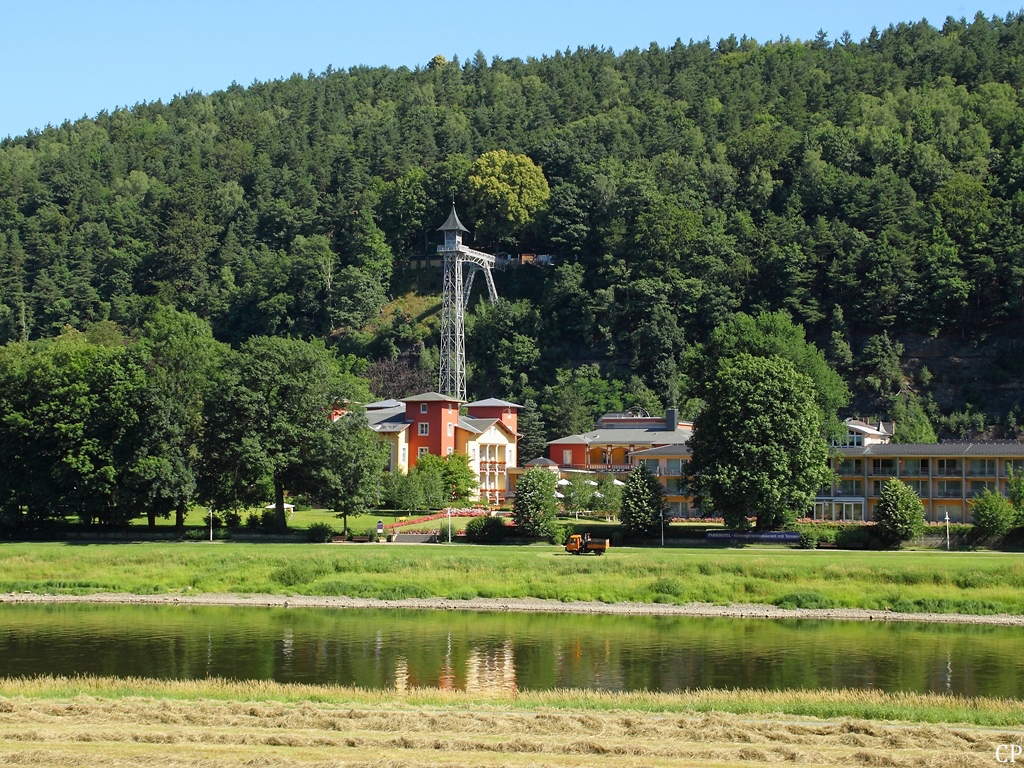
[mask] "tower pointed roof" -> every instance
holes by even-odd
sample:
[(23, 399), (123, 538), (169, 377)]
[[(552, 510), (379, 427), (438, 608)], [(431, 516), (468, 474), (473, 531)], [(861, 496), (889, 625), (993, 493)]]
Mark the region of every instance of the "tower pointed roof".
[(444, 223), (438, 229), (438, 231), (442, 231), (455, 230), (469, 233), (469, 230), (462, 224), (457, 215), (454, 202), (453, 202), (450, 214)]

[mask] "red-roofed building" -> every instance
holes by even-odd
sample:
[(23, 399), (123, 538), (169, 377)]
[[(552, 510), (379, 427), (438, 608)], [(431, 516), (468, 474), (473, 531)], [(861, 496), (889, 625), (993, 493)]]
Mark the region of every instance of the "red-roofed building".
[(478, 480), (477, 497), (495, 504), (504, 501), (508, 485), (507, 468), (515, 466), (517, 459), (517, 417), (518, 405), (493, 398), (466, 404), (457, 399), (434, 392), (428, 392), (406, 398), (369, 404), (366, 409), (369, 425), (380, 438), (391, 445), (390, 471), (406, 472), (415, 467), (419, 456), (430, 454), (443, 457), (456, 452), (467, 455)]

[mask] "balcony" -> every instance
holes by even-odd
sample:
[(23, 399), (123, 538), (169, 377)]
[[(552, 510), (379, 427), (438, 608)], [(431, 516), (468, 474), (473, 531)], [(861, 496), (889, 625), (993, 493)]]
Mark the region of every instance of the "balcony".
[(935, 476), (940, 477), (957, 477), (962, 475), (962, 468), (958, 467), (938, 467), (935, 472)]
[(561, 463), (558, 465), (560, 469), (569, 469), (600, 473), (630, 473), (633, 469), (635, 465), (625, 464), (610, 464), (594, 463), (585, 465)]

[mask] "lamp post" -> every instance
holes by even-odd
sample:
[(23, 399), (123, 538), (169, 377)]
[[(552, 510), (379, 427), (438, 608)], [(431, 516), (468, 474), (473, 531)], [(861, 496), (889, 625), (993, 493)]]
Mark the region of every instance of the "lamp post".
[(946, 548), (948, 552), (950, 549), (950, 531), (949, 526), (950, 520), (948, 512), (948, 508), (945, 514), (946, 532)]
[(447, 516), (448, 538), (448, 543), (451, 543), (452, 539), (451, 522), (451, 509), (449, 506), (446, 510)]
[(665, 534), (664, 509), (664, 505), (661, 509), (661, 546), (664, 547), (665, 543)]
[(212, 506), (209, 509), (209, 541), (212, 542), (213, 540), (213, 511)]

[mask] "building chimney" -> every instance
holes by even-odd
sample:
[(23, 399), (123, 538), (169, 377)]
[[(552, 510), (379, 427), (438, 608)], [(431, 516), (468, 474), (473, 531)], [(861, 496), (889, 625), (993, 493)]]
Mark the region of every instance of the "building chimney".
[(677, 431), (679, 419), (679, 412), (677, 408), (667, 408), (665, 418), (667, 432), (668, 431)]

